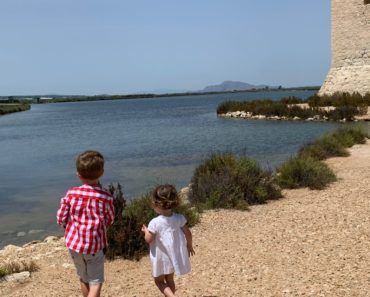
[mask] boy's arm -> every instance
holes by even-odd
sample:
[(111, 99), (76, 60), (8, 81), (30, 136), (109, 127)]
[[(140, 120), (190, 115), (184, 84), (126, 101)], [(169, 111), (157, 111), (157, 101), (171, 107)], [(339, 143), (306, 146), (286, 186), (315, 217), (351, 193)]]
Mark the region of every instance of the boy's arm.
[(184, 225), (181, 229), (184, 233), (187, 243), (187, 247), (189, 255), (190, 256), (194, 256), (195, 254), (195, 252), (192, 245), (192, 234), (188, 226), (186, 225)]
[(64, 228), (66, 228), (67, 223), (68, 223), (70, 206), (68, 196), (68, 192), (67, 195), (61, 199), (60, 207), (59, 208), (57, 214), (57, 224), (61, 225)]

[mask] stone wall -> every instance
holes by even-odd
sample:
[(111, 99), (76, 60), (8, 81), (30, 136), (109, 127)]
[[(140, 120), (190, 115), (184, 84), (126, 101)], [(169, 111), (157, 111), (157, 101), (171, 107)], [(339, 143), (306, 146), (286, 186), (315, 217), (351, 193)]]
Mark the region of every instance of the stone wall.
[(325, 94), (331, 94), (337, 91), (344, 92), (360, 92), (361, 94), (370, 93), (370, 4), (365, 4), (365, 0), (332, 0), (331, 15), (332, 13), (332, 34), (331, 32), (332, 55), (331, 68), (319, 92), (320, 95)]

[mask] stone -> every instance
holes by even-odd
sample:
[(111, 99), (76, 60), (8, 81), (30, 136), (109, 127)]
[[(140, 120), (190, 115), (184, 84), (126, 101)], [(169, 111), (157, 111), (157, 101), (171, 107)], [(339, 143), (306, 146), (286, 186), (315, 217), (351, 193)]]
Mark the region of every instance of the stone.
[(26, 235), (26, 232), (18, 232), (16, 236), (18, 237), (22, 237)]
[(181, 199), (183, 204), (187, 205), (190, 204), (189, 197), (190, 189), (190, 185), (186, 187), (185, 187), (180, 190), (178, 194), (179, 194), (180, 199)]
[(40, 229), (36, 229), (34, 230), (29, 230), (28, 234), (35, 234), (43, 232), (45, 230)]
[(9, 282), (14, 282), (23, 283), (27, 281), (30, 277), (30, 272), (28, 271), (23, 271), (25, 272), (16, 273), (9, 275), (5, 276), (4, 279)]
[(22, 248), (18, 246), (12, 245), (8, 245), (6, 246), (5, 246), (3, 250), (6, 252), (12, 252), (21, 250)]
[(63, 263), (62, 266), (63, 268), (68, 269), (74, 269), (75, 268), (73, 264), (67, 263)]
[(34, 240), (32, 241), (27, 243), (23, 245), (23, 248), (26, 247), (34, 245), (43, 242), (40, 240)]
[(49, 243), (59, 241), (59, 237), (53, 236), (49, 236), (45, 238), (44, 241), (45, 242)]

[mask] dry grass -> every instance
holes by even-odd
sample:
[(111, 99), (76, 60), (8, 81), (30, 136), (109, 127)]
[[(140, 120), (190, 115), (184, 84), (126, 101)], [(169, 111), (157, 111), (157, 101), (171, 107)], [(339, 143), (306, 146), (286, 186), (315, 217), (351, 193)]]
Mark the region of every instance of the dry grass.
[(23, 260), (19, 262), (15, 261), (4, 262), (0, 264), (0, 277), (2, 277), (15, 273), (19, 273), (25, 271), (34, 272), (39, 270), (39, 266), (33, 261), (32, 260), (28, 262), (24, 260)]

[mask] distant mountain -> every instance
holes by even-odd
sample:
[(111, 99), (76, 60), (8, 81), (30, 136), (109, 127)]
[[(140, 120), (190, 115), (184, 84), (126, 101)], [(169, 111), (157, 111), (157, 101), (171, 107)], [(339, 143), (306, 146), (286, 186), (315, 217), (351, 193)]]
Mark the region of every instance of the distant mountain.
[(255, 89), (275, 88), (277, 87), (273, 87), (266, 85), (255, 85), (247, 83), (236, 81), (225, 81), (221, 83), (221, 84), (208, 86), (204, 88), (201, 92), (220, 92), (235, 91), (239, 91)]

